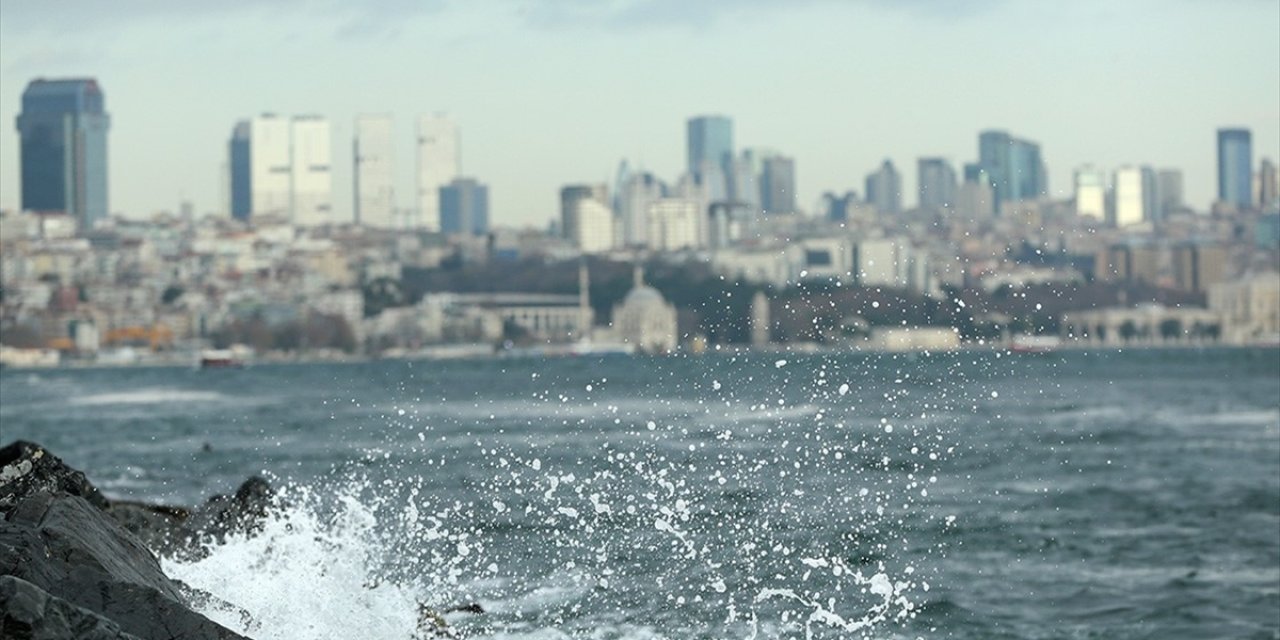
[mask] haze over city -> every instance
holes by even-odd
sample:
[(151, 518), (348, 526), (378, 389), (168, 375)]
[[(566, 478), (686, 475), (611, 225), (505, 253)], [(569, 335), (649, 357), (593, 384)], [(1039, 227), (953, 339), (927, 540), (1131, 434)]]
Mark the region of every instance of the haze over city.
[(325, 115), (333, 124), (334, 204), (340, 213), (351, 209), (351, 126), (357, 113), (391, 113), (395, 118), (397, 206), (412, 207), (415, 122), (418, 114), (447, 110), (461, 129), (463, 172), (489, 183), (493, 224), (542, 226), (558, 215), (558, 188), (565, 183), (609, 180), (620, 159), (670, 179), (684, 169), (685, 118), (702, 112), (732, 116), (736, 145), (775, 148), (795, 158), (799, 207), (809, 210), (821, 192), (853, 189), (887, 157), (904, 170), (904, 200), (914, 201), (916, 157), (943, 156), (957, 167), (976, 158), (977, 131), (1004, 128), (1041, 143), (1052, 197), (1069, 197), (1072, 170), (1088, 162), (1106, 169), (1144, 162), (1183, 170), (1187, 203), (1202, 209), (1215, 197), (1214, 130), (1229, 125), (1252, 129), (1256, 158), (1280, 157), (1280, 6), (1273, 2), (1070, 4), (976, 2), (959, 9), (943, 2), (866, 2), (785, 4), (709, 2), (693, 6), (659, 1), (596, 3), (385, 3), (354, 8), (283, 1), (254, 7), (152, 2), (67, 8), (5, 1), (0, 6), (0, 103), (6, 126), (0, 127), (0, 208), (18, 208), (15, 116), (30, 78), (94, 76), (103, 85), (111, 118), (111, 211), (141, 218), (191, 200), (198, 212), (221, 212), (228, 138), (235, 121), (264, 112)]

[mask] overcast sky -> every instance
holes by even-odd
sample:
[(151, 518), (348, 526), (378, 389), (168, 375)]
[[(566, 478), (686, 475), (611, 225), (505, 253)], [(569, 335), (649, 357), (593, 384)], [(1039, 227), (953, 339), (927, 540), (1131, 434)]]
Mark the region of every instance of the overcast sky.
[(959, 166), (975, 158), (977, 131), (999, 127), (1041, 143), (1055, 197), (1069, 193), (1071, 169), (1088, 161), (1105, 168), (1141, 163), (1184, 170), (1188, 202), (1204, 208), (1215, 195), (1215, 129), (1229, 124), (1253, 129), (1255, 158), (1280, 156), (1280, 3), (1273, 0), (1140, 0), (1111, 1), (949, 0), (446, 0), (209, 2), (205, 0), (141, 0), (129, 2), (0, 0), (0, 208), (19, 206), (15, 119), (26, 82), (35, 77), (94, 76), (103, 86), (110, 115), (111, 210), (141, 217), (191, 199), (199, 212), (219, 210), (227, 140), (235, 120), (261, 112), (325, 114), (334, 124), (335, 207), (351, 210), (351, 125), (357, 112), (386, 112), (395, 115), (399, 206), (411, 206), (415, 114), (447, 110), (461, 125), (464, 172), (490, 184), (494, 224), (540, 226), (557, 214), (557, 189), (564, 183), (609, 180), (623, 157), (672, 181), (684, 167), (684, 119), (698, 113), (724, 113), (734, 118), (736, 145), (772, 147), (796, 157), (800, 206), (809, 208), (823, 190), (862, 189), (863, 177), (888, 156), (904, 174), (905, 202), (914, 204), (916, 158), (940, 154)]

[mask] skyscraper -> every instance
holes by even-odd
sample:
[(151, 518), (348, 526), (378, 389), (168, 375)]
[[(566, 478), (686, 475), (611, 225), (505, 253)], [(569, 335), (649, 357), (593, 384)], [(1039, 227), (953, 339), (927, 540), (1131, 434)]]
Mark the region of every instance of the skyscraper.
[(460, 234), (483, 235), (489, 232), (488, 187), (471, 178), (460, 177), (440, 188), (440, 199), (441, 231), (450, 234)]
[(290, 124), (291, 199), (291, 223), (300, 226), (315, 226), (348, 222), (337, 219), (332, 200), (332, 177), (331, 170), (332, 144), (330, 123), (325, 117), (314, 115), (292, 117)]
[(274, 114), (265, 114), (236, 123), (229, 144), (231, 211), (233, 217), (246, 222), (254, 216), (265, 215), (287, 217), (291, 214), (292, 188), (291, 128), (288, 120)]
[(708, 173), (718, 170), (722, 179), (731, 174), (732, 170), (731, 166), (734, 152), (732, 122), (729, 117), (718, 115), (691, 117), (687, 122), (687, 170), (701, 183), (708, 178)]
[(1040, 198), (1047, 192), (1046, 173), (1038, 143), (1013, 137), (1006, 131), (989, 130), (979, 133), (979, 164), (991, 180), (996, 202), (996, 211), (1005, 202)]
[(584, 253), (594, 253), (610, 250), (614, 244), (613, 214), (608, 205), (607, 187), (603, 184), (592, 185), (567, 185), (560, 190), (561, 208), (561, 225), (565, 238), (569, 240)]
[(1145, 208), (1147, 200), (1146, 190), (1147, 182), (1144, 178), (1144, 168), (1128, 166), (1116, 169), (1113, 180), (1114, 190), (1113, 196), (1114, 200), (1113, 210), (1114, 222), (1115, 227), (1126, 227), (1140, 224), (1146, 220)]
[(874, 206), (876, 210), (882, 213), (897, 213), (901, 211), (902, 196), (901, 191), (901, 178), (891, 160), (886, 159), (878, 170), (868, 175), (865, 184), (866, 201)]
[(1273, 210), (1280, 206), (1280, 176), (1278, 176), (1277, 166), (1268, 158), (1264, 158), (1259, 169), (1258, 204), (1259, 209), (1263, 211)]
[(1181, 170), (1175, 169), (1162, 169), (1157, 172), (1156, 183), (1159, 216), (1162, 221), (1171, 215), (1184, 208), (1183, 181)]
[(954, 208), (956, 191), (956, 174), (951, 165), (944, 158), (919, 158), (918, 163), (918, 186), (919, 208), (936, 211)]
[(1224, 128), (1217, 131), (1217, 150), (1218, 198), (1220, 202), (1231, 204), (1240, 209), (1249, 209), (1252, 203), (1252, 158), (1251, 135), (1249, 129), (1235, 128)]
[(440, 231), (439, 189), (460, 175), (461, 167), (459, 131), (456, 123), (445, 114), (420, 115), (418, 122), (417, 173), (418, 205), (414, 226), (430, 231)]
[(1077, 169), (1074, 174), (1074, 196), (1076, 212), (1078, 216), (1094, 219), (1100, 222), (1108, 219), (1106, 205), (1106, 183), (1104, 173), (1091, 165), (1087, 165)]
[(357, 224), (373, 227), (390, 228), (397, 226), (394, 217), (394, 182), (393, 123), (390, 115), (361, 115), (356, 117), (353, 147), (354, 181), (354, 217)]
[(25, 210), (63, 212), (75, 217), (78, 227), (85, 230), (108, 215), (107, 134), (110, 120), (104, 109), (104, 95), (94, 78), (56, 80), (36, 79), (29, 83), (22, 97), (22, 111), (15, 120), (20, 139), (21, 206)]
[(779, 155), (774, 155), (764, 160), (761, 178), (761, 195), (763, 211), (768, 215), (796, 213), (795, 164), (792, 158)]

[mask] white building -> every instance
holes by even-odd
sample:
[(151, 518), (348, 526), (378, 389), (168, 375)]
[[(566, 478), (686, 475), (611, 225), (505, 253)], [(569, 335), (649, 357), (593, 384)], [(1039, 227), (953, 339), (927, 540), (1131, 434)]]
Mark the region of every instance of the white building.
[(1114, 223), (1116, 227), (1128, 227), (1143, 223), (1146, 218), (1144, 208), (1146, 197), (1144, 189), (1144, 181), (1142, 169), (1135, 167), (1123, 167), (1116, 170), (1114, 176)]
[(399, 226), (394, 218), (395, 208), (394, 198), (393, 125), (391, 115), (358, 115), (355, 122), (355, 134), (353, 147), (354, 199), (354, 216), (356, 224), (381, 228), (393, 228)]
[(568, 204), (565, 213), (566, 230), (569, 235), (568, 239), (584, 253), (594, 253), (607, 252), (613, 248), (615, 238), (613, 213), (603, 201), (595, 198), (580, 198)]
[(1102, 222), (1106, 220), (1106, 191), (1105, 176), (1102, 171), (1096, 169), (1091, 165), (1087, 165), (1076, 170), (1074, 176), (1075, 209), (1078, 216), (1089, 218)]
[(456, 179), (461, 174), (460, 143), (457, 124), (447, 115), (438, 113), (419, 116), (417, 127), (417, 214), (413, 226), (429, 231), (440, 231), (439, 189)]
[(332, 191), (331, 157), (332, 151), (330, 122), (321, 116), (310, 115), (294, 117), (291, 122), (291, 158), (290, 167), (292, 193), (291, 222), (298, 226), (314, 226), (347, 222), (338, 218), (333, 206)]
[(664, 189), (662, 183), (648, 173), (633, 174), (621, 185), (617, 200), (618, 208), (619, 241), (624, 246), (645, 246), (647, 241), (648, 221), (648, 208), (652, 202), (662, 198)]
[(701, 201), (695, 198), (663, 198), (649, 202), (647, 218), (646, 246), (653, 251), (671, 251), (683, 249), (694, 249), (702, 247), (702, 210)]
[(263, 114), (237, 126), (236, 136), (241, 137), (242, 129), (247, 129), (249, 152), (249, 172), (251, 183), (251, 210), (254, 216), (265, 215), (290, 216), (292, 209), (292, 159), (290, 122), (283, 117), (272, 114)]

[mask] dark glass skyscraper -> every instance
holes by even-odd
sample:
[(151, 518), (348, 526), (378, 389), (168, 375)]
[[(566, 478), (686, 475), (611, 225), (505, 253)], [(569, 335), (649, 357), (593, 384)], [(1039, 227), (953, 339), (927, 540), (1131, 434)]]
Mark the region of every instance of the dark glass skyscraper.
[(1036, 199), (1046, 194), (1045, 173), (1039, 145), (1033, 142), (1013, 137), (1005, 131), (984, 131), (979, 134), (979, 164), (992, 182), (996, 211), (1002, 202)]
[(725, 116), (714, 115), (694, 117), (687, 121), (687, 139), (688, 171), (701, 182), (709, 169), (718, 169), (724, 177), (732, 174), (733, 148), (732, 120)]
[(1251, 133), (1248, 129), (1229, 128), (1217, 130), (1217, 146), (1218, 200), (1225, 203), (1230, 203), (1241, 209), (1248, 209), (1252, 204), (1252, 156)]
[(460, 234), (483, 235), (488, 233), (488, 187), (471, 178), (458, 178), (439, 189), (439, 199), (441, 218), (441, 231), (447, 234)]
[(865, 182), (866, 201), (871, 204), (881, 213), (897, 213), (902, 210), (901, 177), (891, 160), (886, 159), (878, 170), (868, 175)]
[(81, 229), (87, 229), (108, 215), (107, 144), (109, 117), (105, 111), (103, 94), (95, 79), (69, 79), (55, 80), (35, 79), (30, 82), (22, 97), (22, 111), (15, 120), (20, 139), (21, 205), (24, 210), (62, 212), (75, 216)]
[(918, 189), (919, 205), (921, 209), (937, 211), (954, 207), (955, 193), (957, 188), (955, 171), (945, 159), (939, 158), (919, 158), (918, 163)]
[(764, 159), (761, 177), (761, 203), (765, 214), (788, 214), (795, 213), (797, 209), (795, 185), (796, 181), (795, 164), (793, 158), (777, 155)]

